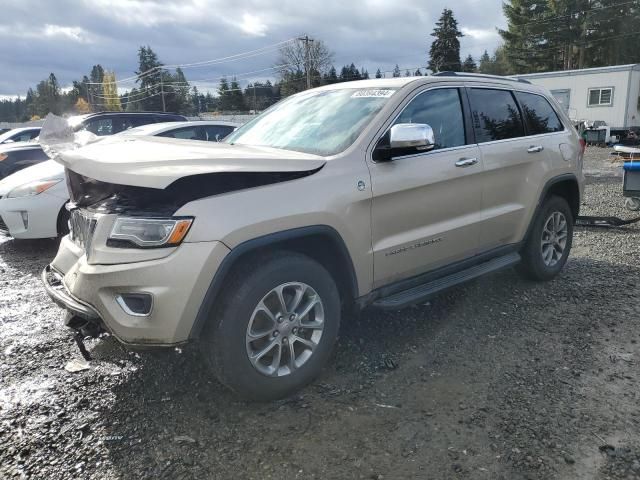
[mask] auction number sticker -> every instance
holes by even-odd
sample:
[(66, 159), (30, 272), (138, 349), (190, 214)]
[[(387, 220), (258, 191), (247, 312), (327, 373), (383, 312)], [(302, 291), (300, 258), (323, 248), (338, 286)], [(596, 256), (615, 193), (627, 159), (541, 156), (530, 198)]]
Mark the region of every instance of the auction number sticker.
[(365, 90), (359, 90), (352, 94), (351, 98), (388, 98), (392, 96), (395, 91), (387, 89), (369, 89)]

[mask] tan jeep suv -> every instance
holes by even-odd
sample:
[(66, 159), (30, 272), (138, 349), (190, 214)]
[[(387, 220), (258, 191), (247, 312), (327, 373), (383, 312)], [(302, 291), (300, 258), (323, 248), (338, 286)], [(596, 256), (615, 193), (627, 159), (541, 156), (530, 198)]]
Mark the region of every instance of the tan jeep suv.
[(275, 105), (218, 144), (155, 137), (111, 138), (57, 156), (66, 167), (71, 199), (70, 234), (62, 240), (58, 254), (42, 276), (51, 299), (67, 310), (66, 324), (88, 336), (108, 331), (126, 345), (173, 346), (199, 338), (204, 356), (221, 382), (247, 398), (270, 399), (285, 396), (311, 381), (323, 369), (337, 336), (342, 314), (354, 306), (396, 309), (421, 301), (445, 289), (496, 270), (515, 265), (530, 278), (546, 281), (558, 275), (568, 258), (583, 185), (582, 164), (583, 146), (566, 115), (547, 91), (526, 82), (489, 76), (447, 73), (426, 77), (369, 80), (331, 85), (299, 93)]

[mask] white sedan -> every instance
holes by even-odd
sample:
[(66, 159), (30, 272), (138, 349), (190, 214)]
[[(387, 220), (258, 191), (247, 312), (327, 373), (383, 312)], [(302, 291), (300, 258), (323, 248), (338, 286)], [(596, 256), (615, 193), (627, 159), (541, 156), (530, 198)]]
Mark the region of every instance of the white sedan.
[(12, 129), (0, 134), (0, 144), (7, 144), (21, 142), (25, 142), (30, 141), (36, 138), (40, 134), (41, 127), (24, 127), (20, 128), (16, 128)]
[[(52, 159), (16, 172), (0, 181), (0, 231), (17, 239), (51, 238), (66, 234), (68, 229), (68, 215), (65, 206), (69, 199), (63, 166)], [(147, 125), (124, 131), (119, 135), (145, 135), (209, 141), (219, 141), (238, 127), (237, 123), (214, 121), (193, 121), (191, 122), (172, 122)]]

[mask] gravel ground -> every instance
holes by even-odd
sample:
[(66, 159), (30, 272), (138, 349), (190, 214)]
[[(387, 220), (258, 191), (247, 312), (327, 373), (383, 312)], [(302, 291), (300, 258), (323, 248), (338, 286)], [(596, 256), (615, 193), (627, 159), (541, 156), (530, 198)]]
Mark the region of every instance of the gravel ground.
[[(50, 303), (40, 285), (39, 272), (57, 250), (54, 241), (22, 242), (0, 239), (0, 478), (99, 479), (133, 478), (344, 479), (457, 479), (605, 479), (640, 478), (639, 312), (640, 225), (617, 230), (577, 228), (572, 255), (563, 274), (547, 284), (524, 281), (512, 271), (501, 272), (453, 290), (424, 305), (393, 313), (366, 311), (358, 318), (346, 318), (334, 360), (319, 380), (289, 400), (265, 404), (242, 403), (207, 375), (193, 347), (178, 351), (138, 354), (125, 351), (109, 337), (90, 342), (93, 358), (89, 369), (71, 374), (63, 368), (69, 361), (81, 359), (70, 333), (61, 324), (61, 310)], [(618, 167), (605, 160), (608, 150), (589, 148), (584, 166), (590, 175), (583, 214), (631, 216), (623, 207)]]

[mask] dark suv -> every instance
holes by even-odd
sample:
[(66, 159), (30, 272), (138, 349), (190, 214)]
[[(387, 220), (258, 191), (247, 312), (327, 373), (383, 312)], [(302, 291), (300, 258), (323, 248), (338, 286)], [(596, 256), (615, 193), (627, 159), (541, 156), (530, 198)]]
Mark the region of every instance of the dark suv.
[(77, 116), (69, 118), (69, 123), (76, 131), (81, 130), (86, 130), (99, 136), (106, 136), (116, 134), (134, 127), (155, 123), (182, 121), (187, 121), (186, 117), (174, 113), (154, 112), (101, 112)]

